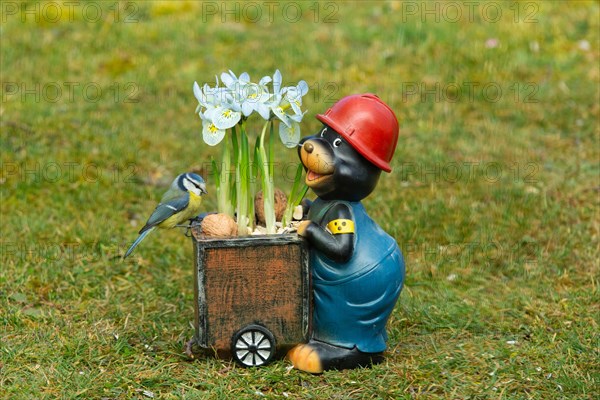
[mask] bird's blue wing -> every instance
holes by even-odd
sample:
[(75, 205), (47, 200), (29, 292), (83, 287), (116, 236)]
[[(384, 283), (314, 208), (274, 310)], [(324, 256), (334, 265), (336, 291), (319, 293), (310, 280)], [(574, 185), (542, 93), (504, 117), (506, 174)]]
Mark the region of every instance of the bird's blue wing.
[(145, 225), (140, 231), (139, 233), (142, 233), (147, 230), (161, 223), (170, 217), (185, 209), (189, 203), (189, 193), (185, 193), (185, 194), (175, 198), (169, 200), (169, 201), (161, 203), (157, 206), (149, 218)]

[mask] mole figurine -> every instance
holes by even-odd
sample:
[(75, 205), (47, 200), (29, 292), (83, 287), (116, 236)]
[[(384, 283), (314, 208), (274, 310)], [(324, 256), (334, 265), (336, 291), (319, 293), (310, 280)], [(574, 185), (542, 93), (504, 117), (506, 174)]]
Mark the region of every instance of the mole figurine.
[(301, 141), (298, 154), (306, 170), (306, 183), (318, 197), (310, 206), (307, 220), (302, 222), (297, 232), (309, 242), (313, 290), (312, 334), (308, 343), (296, 345), (287, 354), (295, 369), (318, 374), (326, 370), (363, 367), (382, 362), (387, 339), (386, 324), (402, 289), (405, 271), (403, 256), (395, 240), (378, 226), (368, 215), (361, 201), (375, 189), (382, 170), (391, 173), (390, 163), (398, 140), (399, 126), (394, 112), (374, 94), (361, 94), (344, 97), (325, 113), (316, 116), (324, 125), (320, 132)]

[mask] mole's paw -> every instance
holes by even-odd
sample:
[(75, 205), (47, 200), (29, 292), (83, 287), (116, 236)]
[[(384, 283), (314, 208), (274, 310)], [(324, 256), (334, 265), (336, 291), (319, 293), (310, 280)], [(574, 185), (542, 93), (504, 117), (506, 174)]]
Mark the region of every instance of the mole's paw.
[(318, 353), (315, 350), (310, 344), (299, 344), (290, 350), (287, 355), (288, 359), (292, 362), (293, 367), (296, 369), (315, 374), (322, 373), (323, 371)]
[(321, 373), (325, 370), (330, 370), (334, 369), (338, 370), (355, 368), (360, 367), (367, 367), (373, 364), (380, 363), (383, 359), (382, 353), (365, 353), (361, 352), (355, 347), (351, 349), (336, 346), (315, 340), (311, 340), (308, 344), (301, 344), (296, 346), (289, 351), (287, 355), (288, 359), (292, 362), (294, 368), (307, 372), (316, 374)]

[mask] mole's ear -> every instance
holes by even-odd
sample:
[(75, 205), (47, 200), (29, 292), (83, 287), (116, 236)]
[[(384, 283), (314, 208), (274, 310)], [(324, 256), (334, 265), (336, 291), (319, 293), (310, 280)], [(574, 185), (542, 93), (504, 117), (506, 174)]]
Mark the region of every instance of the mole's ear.
[(323, 124), (321, 128), (312, 135), (308, 136), (305, 137), (300, 140), (299, 145), (303, 144), (306, 140), (312, 139), (320, 137), (323, 137), (328, 130), (333, 131), (331, 128), (324, 124)]

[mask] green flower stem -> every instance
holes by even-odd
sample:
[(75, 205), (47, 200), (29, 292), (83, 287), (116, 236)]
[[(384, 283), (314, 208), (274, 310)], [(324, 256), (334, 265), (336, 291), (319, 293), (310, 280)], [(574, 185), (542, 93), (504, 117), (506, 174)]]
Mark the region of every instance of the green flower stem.
[(274, 182), (274, 146), (275, 140), (274, 129), (274, 125), (273, 120), (270, 120), (269, 145), (269, 175), (271, 179), (271, 182)]
[[(264, 126), (260, 137), (259, 154), (260, 158), (259, 163), (261, 169), (261, 173), (263, 192), (263, 199), (266, 228), (268, 234), (272, 234), (276, 233), (275, 220), (276, 222), (274, 204), (274, 180), (273, 174), (274, 170), (272, 158), (267, 158), (267, 153), (265, 147), (265, 135), (270, 124), (272, 127), (272, 121), (267, 121)], [(273, 151), (272, 141), (270, 139), (269, 148), (271, 156)], [(273, 137), (272, 133), (273, 129), (271, 129), (271, 139)]]
[(252, 229), (254, 224), (254, 194), (252, 189), (251, 162), (249, 144), (248, 137), (245, 130), (245, 124), (242, 124), (242, 146), (244, 158), (243, 163), (245, 174), (241, 175), (245, 180), (244, 189), (245, 187), (246, 207), (246, 213), (245, 217), (247, 228)]
[(214, 158), (211, 158), (212, 176), (213, 181), (216, 189), (217, 197), (218, 204), (217, 204), (219, 212), (223, 212), (224, 207), (222, 203), (221, 188), (221, 171)]
[(247, 235), (251, 220), (248, 216), (249, 206), (249, 196), (251, 199), (251, 193), (249, 193), (250, 169), (248, 150), (248, 141), (245, 129), (245, 124), (243, 121), (240, 125), (240, 136), (238, 144), (238, 153), (236, 169), (236, 186), (237, 208), (237, 214), (238, 234), (241, 236)]
[(222, 161), (222, 165), (220, 165), (220, 173), (218, 177), (218, 182), (216, 182), (217, 192), (218, 208), (219, 212), (233, 216), (233, 208), (230, 199), (230, 180), (231, 158), (229, 146), (223, 146)]
[(230, 179), (230, 188), (231, 196), (229, 201), (232, 212), (231, 216), (235, 217), (234, 213), (237, 209), (238, 189), (238, 181), (239, 175), (237, 171), (237, 166), (239, 163), (239, 149), (236, 125), (232, 129), (231, 141), (234, 158), (234, 163), (236, 171), (235, 179)]

